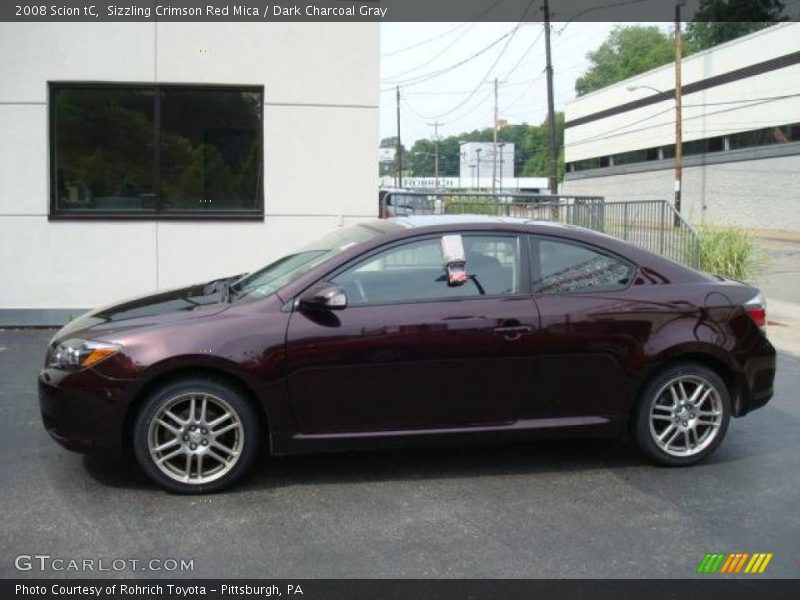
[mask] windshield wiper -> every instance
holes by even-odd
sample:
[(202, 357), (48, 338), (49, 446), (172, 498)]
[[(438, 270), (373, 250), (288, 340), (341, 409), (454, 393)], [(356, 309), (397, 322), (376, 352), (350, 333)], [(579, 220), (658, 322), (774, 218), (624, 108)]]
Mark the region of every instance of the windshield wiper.
[(208, 284), (204, 290), (204, 294), (211, 294), (220, 293), (220, 302), (227, 302), (232, 301), (233, 294), (231, 293), (236, 291), (235, 287), (235, 283), (248, 274), (246, 272), (229, 277), (213, 281)]

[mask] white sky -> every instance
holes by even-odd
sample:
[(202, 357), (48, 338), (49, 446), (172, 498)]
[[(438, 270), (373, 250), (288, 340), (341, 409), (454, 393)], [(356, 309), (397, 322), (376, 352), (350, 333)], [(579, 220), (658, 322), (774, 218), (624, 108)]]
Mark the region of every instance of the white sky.
[[(525, 23), (517, 30), (495, 67), (491, 68), (505, 46), (506, 39), (475, 59), (448, 73), (407, 87), (401, 83), (401, 135), (404, 146), (409, 149), (416, 139), (433, 137), (433, 127), (426, 125), (437, 119), (441, 124), (439, 131), (441, 137), (493, 126), (493, 80), (496, 76), (501, 82), (499, 93), (499, 117), (513, 123), (539, 124), (546, 117), (546, 97), (544, 37), (542, 23)], [(396, 135), (395, 82), (436, 72), (467, 58), (514, 28), (516, 23), (381, 23), (381, 138)], [(564, 104), (575, 97), (574, 82), (588, 67), (587, 53), (601, 44), (616, 23), (573, 22), (564, 28), (564, 23), (553, 22), (552, 47), (556, 110), (563, 109)], [(410, 45), (432, 39), (419, 47), (387, 56)], [(477, 86), (477, 90), (468, 101), (462, 103)]]

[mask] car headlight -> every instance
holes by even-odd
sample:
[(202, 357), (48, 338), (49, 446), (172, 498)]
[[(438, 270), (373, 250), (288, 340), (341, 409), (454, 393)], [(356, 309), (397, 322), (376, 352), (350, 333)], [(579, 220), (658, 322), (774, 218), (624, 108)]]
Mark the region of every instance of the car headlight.
[(47, 358), (47, 367), (63, 370), (75, 370), (90, 367), (120, 351), (121, 346), (105, 342), (92, 341), (79, 339), (71, 339), (64, 342), (60, 342), (51, 348)]

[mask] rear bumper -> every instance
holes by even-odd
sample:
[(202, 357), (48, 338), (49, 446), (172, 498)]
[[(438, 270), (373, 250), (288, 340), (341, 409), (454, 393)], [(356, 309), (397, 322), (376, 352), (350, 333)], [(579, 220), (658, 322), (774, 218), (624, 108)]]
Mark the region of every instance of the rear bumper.
[(39, 404), (44, 427), (53, 439), (68, 449), (80, 452), (107, 451), (120, 453), (124, 445), (125, 418), (127, 409), (125, 391), (130, 383), (126, 380), (116, 380), (105, 377), (91, 369), (72, 373), (66, 373), (51, 369), (42, 369), (38, 379)]
[(741, 397), (737, 407), (736, 416), (742, 416), (753, 410), (763, 407), (773, 397), (776, 368), (776, 350), (765, 336), (761, 336), (758, 347), (749, 352), (746, 360), (742, 360), (742, 380), (740, 388)]

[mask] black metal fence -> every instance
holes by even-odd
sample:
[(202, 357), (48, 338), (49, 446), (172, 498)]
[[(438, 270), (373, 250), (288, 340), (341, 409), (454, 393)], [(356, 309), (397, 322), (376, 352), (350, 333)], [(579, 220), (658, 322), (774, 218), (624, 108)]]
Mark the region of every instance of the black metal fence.
[(697, 267), (699, 256), (699, 239), (697, 234), (667, 200), (647, 200), (623, 202), (605, 202), (602, 197), (582, 196), (557, 196), (523, 193), (503, 193), (499, 194), (464, 192), (424, 192), (394, 191), (387, 194), (381, 212), (384, 216), (399, 216), (415, 214), (472, 214), (517, 217), (541, 221), (551, 221), (579, 226), (608, 234), (693, 267)]

